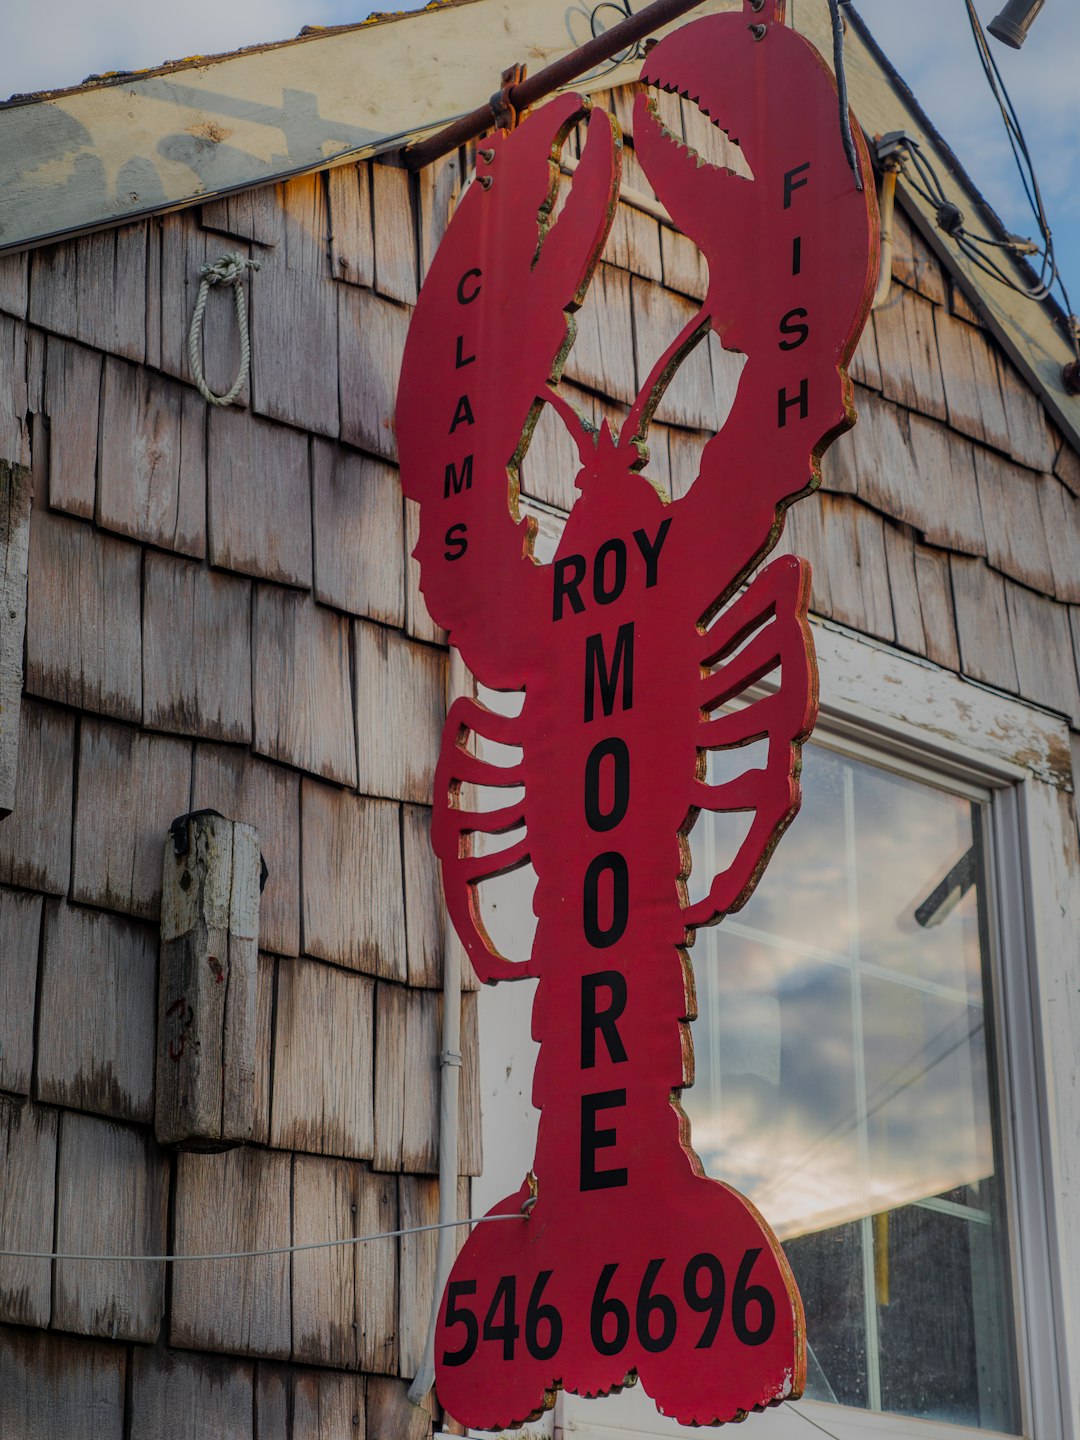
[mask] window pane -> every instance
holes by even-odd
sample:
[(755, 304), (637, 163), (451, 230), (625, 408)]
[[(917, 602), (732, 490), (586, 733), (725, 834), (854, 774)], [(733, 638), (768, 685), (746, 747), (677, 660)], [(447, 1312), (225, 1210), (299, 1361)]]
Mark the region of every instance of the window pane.
[[(694, 1030), (698, 1081), (682, 1098), (705, 1170), (741, 1189), (761, 1209), (785, 1244), (803, 1294), (811, 1352), (807, 1393), (814, 1398), (1006, 1431), (1018, 1431), (1008, 1273), (986, 1003), (980, 808), (948, 792), (809, 746), (804, 754), (803, 811), (782, 842), (758, 891), (743, 911), (697, 937), (694, 954), (700, 1016)], [(723, 861), (722, 826), (703, 813), (691, 838), (700, 887)]]

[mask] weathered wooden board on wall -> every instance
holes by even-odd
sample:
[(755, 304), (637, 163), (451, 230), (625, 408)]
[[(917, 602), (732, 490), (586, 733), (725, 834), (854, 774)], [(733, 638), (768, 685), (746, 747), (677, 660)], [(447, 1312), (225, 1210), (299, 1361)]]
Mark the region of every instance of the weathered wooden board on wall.
[[(0, 1329), (0, 1435), (27, 1440), (53, 1440), (59, 1436), (78, 1436), (82, 1440), (121, 1440), (125, 1432), (125, 1384), (129, 1354), (127, 1347), (5, 1327)], [(161, 1430), (153, 1433), (160, 1440)]]
[(25, 631), (31, 494), (31, 471), (26, 467), (0, 460), (0, 820), (9, 814), (14, 803), (21, 699), (23, 679), (23, 644)]
[(254, 1128), (260, 850), (257, 835), (252, 826), (207, 813), (181, 817), (165, 842), (157, 1028), (155, 1130), (159, 1143), (194, 1149), (220, 1149), (250, 1140)]
[[(144, 1130), (69, 1112), (61, 1115), (57, 1175), (56, 1249), (63, 1253), (159, 1255), (166, 1249), (168, 1162)], [(88, 1335), (152, 1342), (158, 1338), (165, 1302), (165, 1265), (134, 1262), (100, 1265), (59, 1261), (55, 1267), (53, 1324), (59, 1329)]]
[[(4, 1098), (0, 1100), (0, 1217), (0, 1248), (22, 1251), (48, 1252), (52, 1249), (58, 1120), (57, 1111)], [(0, 1321), (47, 1327), (52, 1312), (51, 1265), (47, 1260), (0, 1259)], [(3, 1393), (0, 1389), (0, 1435), (8, 1434), (3, 1425)]]

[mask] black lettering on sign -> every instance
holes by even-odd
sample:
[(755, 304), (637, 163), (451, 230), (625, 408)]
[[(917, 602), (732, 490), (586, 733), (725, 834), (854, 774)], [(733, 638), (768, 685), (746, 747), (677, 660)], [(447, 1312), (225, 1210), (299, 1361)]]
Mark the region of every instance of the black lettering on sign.
[[(621, 853), (611, 850), (593, 858), (586, 871), (583, 888), (583, 927), (586, 939), (593, 948), (608, 948), (620, 940), (625, 931), (629, 916), (629, 879), (627, 861)], [(606, 874), (611, 876), (610, 920), (605, 926), (600, 923), (600, 881)]]
[(462, 1297), (475, 1294), (477, 1290), (477, 1281), (450, 1281), (446, 1289), (444, 1325), (447, 1330), (456, 1325), (463, 1325), (465, 1330), (464, 1340), (456, 1350), (443, 1350), (442, 1363), (447, 1366), (457, 1366), (465, 1364), (476, 1350), (479, 1338), (479, 1325), (476, 1315), (466, 1306), (461, 1303)]
[[(551, 1269), (539, 1272), (530, 1295), (525, 1318), (525, 1337), (527, 1350), (535, 1359), (549, 1360), (560, 1348), (563, 1332), (563, 1322), (556, 1305), (540, 1303), (543, 1292), (554, 1273)], [(547, 1325), (547, 1340), (540, 1341), (540, 1325)]]
[(801, 274), (802, 262), (802, 236), (794, 238), (793, 243), (792, 266), (792, 274), (795, 278)]
[(496, 1287), (491, 1304), (483, 1321), (482, 1336), (483, 1341), (500, 1341), (502, 1345), (502, 1358), (508, 1362), (514, 1359), (517, 1339), (520, 1333), (520, 1326), (516, 1318), (516, 1276), (511, 1275), (501, 1277)]
[[(795, 191), (806, 186), (809, 182), (804, 173), (810, 170), (810, 162), (805, 162), (784, 174), (784, 210), (790, 208)], [(803, 179), (795, 179), (800, 175), (804, 175)]]
[(562, 618), (564, 597), (569, 601), (571, 609), (576, 613), (582, 613), (586, 607), (578, 592), (586, 572), (586, 561), (584, 555), (574, 554), (554, 561), (553, 620), (557, 621)]
[[(638, 1344), (649, 1353), (661, 1353), (671, 1347), (688, 1319), (696, 1332), (692, 1318), (680, 1312), (680, 1301), (707, 1320), (694, 1345), (700, 1351), (713, 1347), (724, 1318), (727, 1284), (723, 1262), (712, 1252), (699, 1252), (687, 1262), (679, 1284), (675, 1278), (661, 1279), (667, 1260), (650, 1258), (638, 1280), (636, 1268), (612, 1262), (601, 1265), (594, 1287), (589, 1312), (589, 1338), (598, 1355), (618, 1354), (635, 1333)], [(481, 1326), (473, 1301), (482, 1309), (487, 1296), (479, 1294), (476, 1280), (453, 1280), (447, 1285), (443, 1314), (445, 1336), (454, 1328), (464, 1335), (458, 1349), (443, 1349), (442, 1364), (461, 1367), (475, 1354), (481, 1343), (497, 1346), (504, 1362), (515, 1360), (522, 1331), (518, 1310), (519, 1275), (510, 1273), (495, 1280)], [(750, 1283), (752, 1271), (762, 1251), (756, 1247), (743, 1252), (731, 1296), (730, 1327), (741, 1344), (752, 1348), (764, 1344), (775, 1330), (776, 1304), (769, 1287)], [(625, 1107), (626, 1090), (614, 1090), (582, 1096), (582, 1190), (626, 1185), (626, 1169), (597, 1170), (595, 1153), (618, 1143), (615, 1128), (596, 1128), (600, 1111)], [(555, 1272), (548, 1268), (537, 1273), (526, 1305), (523, 1330), (526, 1350), (534, 1359), (549, 1360), (559, 1351), (565, 1326), (557, 1305), (542, 1298)], [(637, 1288), (632, 1313), (627, 1301)]]
[(475, 354), (467, 356), (463, 356), (463, 349), (464, 335), (458, 335), (456, 343), (456, 351), (455, 368), (459, 369), (469, 364), (474, 362), (476, 358)]
[(797, 404), (799, 408), (799, 418), (805, 420), (808, 414), (808, 379), (803, 379), (797, 395), (793, 397), (788, 397), (786, 388), (781, 388), (778, 395), (778, 428), (785, 428), (787, 421), (787, 410)]
[[(594, 832), (605, 832), (616, 828), (625, 816), (628, 807), (630, 794), (630, 757), (626, 742), (618, 737), (612, 737), (598, 743), (591, 752), (586, 762), (584, 803), (587, 822)], [(609, 808), (603, 809), (601, 797), (601, 768), (605, 759), (612, 762), (611, 798)]]
[[(607, 1291), (619, 1268), (618, 1263), (611, 1263), (604, 1266), (597, 1283), (590, 1309), (590, 1340), (597, 1353), (608, 1356), (618, 1354), (625, 1346), (630, 1334), (630, 1317), (628, 1308), (623, 1301), (616, 1296), (608, 1296)], [(613, 1322), (613, 1333), (609, 1334), (608, 1319)]]
[(479, 296), (482, 287), (477, 283), (470, 293), (466, 294), (466, 283), (472, 279), (479, 280), (482, 276), (482, 269), (474, 268), (465, 272), (458, 283), (457, 292), (457, 299), (460, 304), (465, 305), (472, 303)]
[(661, 1353), (670, 1347), (675, 1338), (678, 1321), (677, 1309), (671, 1298), (662, 1292), (654, 1293), (652, 1288), (665, 1262), (661, 1257), (648, 1263), (639, 1292), (635, 1313), (635, 1323), (638, 1341), (642, 1348), (652, 1353)]
[[(710, 1348), (716, 1337), (723, 1315), (726, 1287), (726, 1279), (722, 1264), (715, 1256), (707, 1252), (702, 1252), (691, 1259), (686, 1268), (683, 1284), (684, 1297), (689, 1307), (709, 1317), (695, 1347), (701, 1349)], [(706, 1290), (702, 1293), (699, 1282), (702, 1272), (708, 1276)]]
[[(749, 1278), (754, 1264), (761, 1253), (761, 1249), (749, 1249), (744, 1254), (736, 1279), (732, 1297), (731, 1315), (734, 1332), (740, 1342), (749, 1346), (755, 1346), (765, 1343), (773, 1332), (775, 1324), (775, 1303), (771, 1293), (764, 1285), (749, 1285)], [(749, 1324), (748, 1314), (750, 1305), (755, 1305), (758, 1311), (756, 1327)]]
[[(619, 597), (625, 587), (627, 555), (625, 542), (617, 537), (606, 542), (599, 547), (594, 560), (593, 593), (597, 604), (604, 605), (611, 603)], [(610, 585), (606, 582), (609, 556), (614, 560), (613, 572)]]
[(602, 1111), (626, 1107), (626, 1089), (608, 1091), (581, 1095), (580, 1180), (579, 1187), (582, 1192), (600, 1189), (625, 1187), (628, 1183), (628, 1173), (625, 1167), (597, 1169), (597, 1151), (615, 1147), (618, 1133), (614, 1127), (601, 1129), (597, 1128), (597, 1117)]
[(661, 523), (654, 540), (650, 542), (645, 530), (634, 531), (634, 538), (646, 564), (646, 588), (653, 588), (657, 583), (658, 559), (671, 525), (671, 518), (669, 517)]
[(792, 309), (783, 316), (779, 323), (780, 335), (794, 338), (780, 340), (779, 347), (783, 350), (793, 350), (798, 348), (808, 339), (810, 332), (809, 326), (804, 323), (808, 316), (807, 310), (801, 307)]
[(444, 554), (444, 559), (452, 561), (461, 558), (466, 552), (468, 548), (467, 531), (467, 524), (459, 523), (450, 527), (446, 532), (444, 542), (448, 547)]
[[(627, 1054), (617, 1027), (617, 1022), (625, 1010), (628, 996), (626, 977), (620, 972), (613, 970), (584, 975), (582, 979), (581, 1022), (581, 1069), (594, 1068), (597, 1062), (597, 1034), (602, 1035), (610, 1061), (617, 1064), (627, 1061)], [(607, 1003), (602, 1009), (598, 1006), (598, 998), (601, 991), (607, 991)]]
[(463, 489), (471, 489), (473, 473), (473, 466), (474, 456), (470, 454), (462, 461), (460, 476), (454, 463), (448, 463), (445, 470), (444, 485), (444, 498), (449, 498), (452, 490), (455, 495), (460, 494)]
[(452, 435), (459, 424), (464, 423), (471, 425), (475, 423), (470, 401), (468, 395), (462, 395), (457, 403), (449, 434)]
[(622, 678), (622, 694), (621, 707), (624, 711), (633, 708), (633, 692), (634, 622), (627, 622), (618, 629), (610, 667), (605, 656), (602, 635), (598, 634), (586, 638), (585, 654), (586, 666), (584, 712), (584, 722), (591, 722), (595, 713), (595, 693), (598, 684), (604, 717), (610, 716), (614, 709), (620, 674)]

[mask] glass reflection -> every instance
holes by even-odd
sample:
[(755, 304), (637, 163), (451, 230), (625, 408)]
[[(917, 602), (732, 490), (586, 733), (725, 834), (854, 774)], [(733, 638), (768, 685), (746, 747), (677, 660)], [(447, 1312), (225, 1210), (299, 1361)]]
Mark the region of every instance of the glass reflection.
[[(806, 1305), (811, 1357), (807, 1395), (847, 1404), (1017, 1433), (1018, 1425), (1004, 1226), (989, 1053), (980, 807), (964, 799), (815, 746), (804, 755), (802, 814), (782, 842), (759, 889), (742, 912), (698, 936), (693, 953), (699, 1004), (695, 1038), (698, 1082), (682, 1096), (705, 1170), (737, 1186), (762, 1210), (786, 1246)], [(704, 813), (690, 836), (699, 886), (724, 864), (725, 832)]]

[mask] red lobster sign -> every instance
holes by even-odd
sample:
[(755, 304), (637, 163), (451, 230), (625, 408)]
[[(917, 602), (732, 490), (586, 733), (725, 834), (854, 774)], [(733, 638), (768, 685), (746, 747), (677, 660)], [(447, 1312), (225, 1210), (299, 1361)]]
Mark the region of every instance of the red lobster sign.
[[(807, 618), (809, 566), (786, 556), (753, 573), (777, 541), (786, 507), (815, 488), (823, 449), (854, 420), (846, 366), (865, 321), (878, 270), (873, 183), (858, 189), (842, 145), (834, 80), (815, 51), (783, 23), (783, 0), (745, 1), (742, 12), (707, 16), (666, 37), (645, 59), (642, 83), (690, 98), (745, 151), (754, 179), (702, 163), (663, 129), (644, 90), (635, 101), (634, 149), (661, 201), (709, 262), (706, 301), (656, 363), (619, 434), (588, 429), (558, 390), (559, 376), (618, 198), (621, 142), (616, 120), (578, 95), (561, 95), (513, 131), (483, 141), (476, 173), (433, 263), (408, 336), (396, 414), (404, 490), (421, 505), (419, 557), (426, 603), (483, 685), (525, 694), (520, 716), (510, 719), (463, 699), (449, 713), (435, 784), (434, 840), (452, 920), (483, 982), (538, 977), (532, 1031), (540, 1043), (533, 1098), (541, 1114), (533, 1172), (495, 1211), (525, 1219), (475, 1229), (458, 1257), (443, 1299), (436, 1340), (437, 1392), (451, 1416), (484, 1430), (518, 1423), (543, 1408), (559, 1385), (584, 1395), (606, 1394), (636, 1375), (661, 1412), (688, 1424), (718, 1424), (802, 1393), (806, 1358), (802, 1303), (782, 1249), (758, 1211), (733, 1189), (703, 1175), (678, 1098), (693, 1077), (694, 984), (686, 949), (696, 930), (744, 904), (799, 803), (800, 748), (816, 718), (816, 676)], [(674, 503), (647, 477), (649, 420), (680, 361), (709, 331), (748, 357), (728, 423), (704, 448), (698, 481)], [(552, 405), (578, 443), (579, 493), (552, 564), (533, 559), (533, 525), (518, 515), (518, 468), (543, 405)], [(536, 871), (538, 926), (530, 959), (515, 963), (497, 953), (478, 914), (478, 882), (530, 862)], [(688, 834), (701, 810), (753, 812), (747, 838), (699, 904), (687, 901)], [(707, 753), (767, 740), (767, 763), (722, 786), (705, 783)], [(588, 137), (563, 213), (550, 225), (561, 148), (571, 128), (585, 119)], [(484, 813), (462, 808), (463, 784), (523, 789), (524, 798)], [(469, 753), (472, 735), (519, 749), (519, 763), (500, 767)], [(776, 669), (776, 691), (736, 710), (722, 707)], [(507, 835), (498, 853), (474, 853), (475, 835)]]

